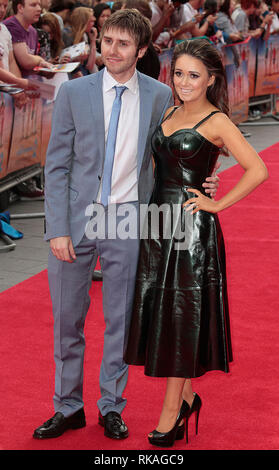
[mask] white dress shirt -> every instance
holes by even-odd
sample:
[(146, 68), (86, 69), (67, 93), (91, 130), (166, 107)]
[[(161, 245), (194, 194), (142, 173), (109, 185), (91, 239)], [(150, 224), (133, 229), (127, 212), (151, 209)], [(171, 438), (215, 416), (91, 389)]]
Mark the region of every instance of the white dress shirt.
[(10, 53), (13, 49), (12, 44), (12, 38), (10, 33), (6, 26), (4, 24), (0, 24), (0, 58), (2, 61), (3, 67), (4, 69), (9, 71), (9, 55)]
[(270, 33), (274, 33), (272, 32), (279, 30), (279, 15), (276, 13), (274, 13), (273, 19), (271, 24)]
[[(134, 201), (138, 201), (137, 160), (138, 139), (139, 127), (139, 114), (140, 108), (138, 79), (136, 71), (129, 81), (123, 84), (118, 83), (109, 73), (105, 67), (103, 77), (103, 93), (104, 113), (105, 135), (105, 141), (107, 140), (107, 136), (112, 108), (116, 93), (115, 92), (114, 86), (126, 86), (127, 88), (122, 95), (122, 104), (119, 118), (112, 177), (111, 195), (109, 199), (109, 203), (121, 203)], [(101, 187), (97, 198), (100, 203), (101, 192)]]

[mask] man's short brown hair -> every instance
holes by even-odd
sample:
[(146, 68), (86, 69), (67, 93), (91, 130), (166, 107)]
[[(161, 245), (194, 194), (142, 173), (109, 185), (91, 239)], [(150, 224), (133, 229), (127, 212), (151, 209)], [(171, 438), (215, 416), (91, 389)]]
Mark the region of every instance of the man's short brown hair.
[(151, 40), (152, 34), (152, 27), (150, 21), (141, 14), (138, 10), (134, 9), (122, 9), (124, 10), (119, 10), (112, 14), (105, 22), (101, 31), (100, 38), (102, 40), (104, 33), (110, 29), (117, 29), (128, 32), (130, 36), (134, 38), (137, 47), (137, 51), (144, 47), (148, 47)]
[(12, 6), (14, 14), (17, 14), (17, 9), (19, 4), (21, 4), (23, 7), (25, 3), (25, 0), (12, 0)]
[(247, 10), (252, 6), (254, 6), (256, 9), (258, 5), (257, 6), (257, 1), (255, 0), (241, 0), (240, 5), (241, 3), (241, 7), (245, 10)]

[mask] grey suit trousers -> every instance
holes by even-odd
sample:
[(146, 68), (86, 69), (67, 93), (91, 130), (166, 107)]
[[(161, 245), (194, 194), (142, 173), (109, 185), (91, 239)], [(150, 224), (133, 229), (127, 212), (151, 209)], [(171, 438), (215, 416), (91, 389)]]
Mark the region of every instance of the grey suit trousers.
[[(130, 322), (139, 249), (139, 237), (123, 239), (116, 232), (116, 238), (110, 239), (106, 230), (106, 239), (98, 238), (90, 239), (85, 235), (75, 248), (76, 260), (71, 263), (60, 261), (50, 251), (49, 256), (48, 273), (50, 292), (52, 301), (54, 320), (54, 354), (56, 369), (54, 402), (55, 412), (60, 411), (67, 417), (71, 415), (84, 406), (83, 399), (83, 370), (85, 343), (84, 330), (85, 319), (90, 305), (89, 290), (91, 286), (93, 269), (99, 256), (103, 277), (103, 308), (105, 325), (103, 356), (99, 378), (100, 384), (101, 397), (98, 401), (98, 408), (103, 416), (110, 411), (121, 413), (125, 406), (126, 400), (122, 395), (126, 385), (128, 376), (128, 367), (123, 360), (123, 354)], [(123, 216), (116, 215), (116, 226), (123, 220)], [(103, 219), (106, 227), (108, 221), (107, 210)], [(133, 203), (137, 208), (138, 203)], [(101, 334), (96, 330), (96, 335)], [(115, 206), (119, 208), (121, 204)]]

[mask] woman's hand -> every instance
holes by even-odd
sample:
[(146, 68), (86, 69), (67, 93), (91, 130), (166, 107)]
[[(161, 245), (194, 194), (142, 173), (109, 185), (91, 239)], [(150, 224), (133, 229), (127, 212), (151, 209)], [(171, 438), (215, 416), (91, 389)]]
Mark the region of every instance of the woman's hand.
[(64, 54), (60, 60), (59, 61), (59, 57), (58, 56), (58, 61), (57, 63), (61, 62), (59, 63), (63, 64), (68, 63), (71, 61), (71, 56), (68, 54)]
[(96, 28), (94, 27), (92, 27), (92, 28), (88, 34), (90, 41), (90, 43), (95, 43), (98, 35), (98, 32)]
[(188, 211), (192, 210), (191, 214), (193, 214), (199, 211), (199, 210), (203, 210), (212, 213), (217, 213), (220, 209), (218, 203), (218, 201), (216, 201), (207, 196), (203, 195), (199, 190), (192, 188), (187, 188), (187, 192), (191, 192), (197, 195), (196, 196), (196, 197), (191, 198), (186, 201), (183, 205), (183, 206), (187, 212)]

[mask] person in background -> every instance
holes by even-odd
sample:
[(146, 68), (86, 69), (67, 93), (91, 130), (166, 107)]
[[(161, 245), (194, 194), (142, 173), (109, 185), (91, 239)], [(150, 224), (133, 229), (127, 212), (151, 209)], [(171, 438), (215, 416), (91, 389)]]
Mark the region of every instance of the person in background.
[(50, 12), (49, 11), (49, 9), (51, 5), (51, 0), (41, 0), (42, 15), (44, 13)]
[(94, 15), (96, 19), (96, 23), (95, 23), (98, 33), (98, 38), (100, 34), (100, 32), (104, 23), (111, 15), (111, 10), (110, 6), (106, 3), (99, 3), (93, 7)]
[(253, 13), (249, 15), (249, 28), (250, 30), (254, 30), (261, 26), (262, 20), (262, 16), (263, 4), (262, 0), (256, 0), (257, 6), (254, 12)]
[(241, 8), (240, 0), (233, 0), (231, 6), (231, 16), (233, 22), (238, 13)]
[[(112, 4), (111, 9), (111, 13), (113, 13), (121, 9), (125, 9), (126, 4), (126, 0), (117, 0)], [(95, 6), (100, 2), (96, 2), (94, 6)]]
[(254, 13), (258, 6), (257, 0), (240, 0), (240, 6), (232, 12), (232, 17), (237, 30), (241, 33), (244, 38), (250, 36), (256, 38), (262, 37), (264, 40), (268, 39), (270, 33), (271, 19), (269, 17), (263, 20), (261, 24), (258, 28), (254, 30), (250, 30), (249, 19), (249, 15), (252, 15)]
[(53, 13), (49, 12), (42, 14), (37, 25), (49, 35), (51, 62), (54, 63), (66, 63), (70, 61), (70, 56), (65, 55), (60, 60), (60, 55), (64, 46), (62, 38), (62, 34), (58, 19)]
[(174, 4), (172, 2), (168, 2), (168, 0), (152, 0), (150, 3), (152, 13), (151, 22), (153, 34), (152, 35), (152, 41), (156, 44), (161, 47), (167, 47), (171, 39), (171, 37), (169, 29), (170, 25), (171, 17), (175, 10)]
[(256, 7), (254, 11), (251, 15), (248, 16), (249, 24), (249, 31), (252, 32), (258, 29), (262, 31), (261, 35), (262, 39), (267, 40), (269, 37), (271, 33), (271, 27), (274, 15), (272, 11), (268, 11), (265, 13), (263, 13), (265, 3), (264, 3), (260, 0), (256, 0)]
[(217, 14), (217, 19), (215, 20), (215, 24), (218, 28), (218, 29), (222, 31), (223, 35), (224, 41), (229, 44), (229, 43), (240, 42), (243, 38), (242, 34), (238, 30), (232, 20), (231, 15), (233, 10), (234, 0), (220, 0), (219, 5), (219, 10)]
[[(39, 55), (38, 40), (38, 33), (32, 24), (37, 22), (41, 13), (41, 9), (40, 0), (13, 0), (12, 4), (14, 15), (4, 20), (4, 24), (10, 32), (12, 38), (13, 50), (15, 58), (23, 78), (26, 78), (34, 73), (33, 70), (37, 65), (51, 70), (52, 64), (45, 60)], [(39, 187), (35, 177), (29, 180), (21, 183), (16, 186), (15, 190), (20, 197), (24, 197), (34, 199), (43, 197), (44, 193), (43, 189)]]
[(66, 47), (83, 42), (85, 42), (87, 51), (85, 53), (84, 58), (79, 59), (80, 65), (74, 75), (76, 79), (79, 76), (85, 75), (96, 72), (98, 70), (96, 64), (96, 49), (97, 29), (94, 27), (95, 23), (95, 17), (92, 9), (87, 7), (76, 7), (71, 14), (71, 35), (68, 36), (68, 42), (64, 44)]
[[(14, 84), (18, 87), (24, 90), (35, 90), (37, 89), (36, 85), (30, 83), (27, 78), (23, 78), (14, 56), (12, 42), (12, 38), (10, 33), (7, 28), (2, 22), (5, 18), (8, 4), (8, 0), (0, 0), (0, 80), (1, 82)], [(15, 104), (19, 107), (22, 107), (27, 102), (27, 98), (24, 92), (19, 94), (13, 95)]]
[[(179, 29), (174, 32), (173, 37), (176, 39), (182, 39), (207, 35), (209, 27), (213, 25), (217, 17), (211, 14), (207, 15), (199, 12), (203, 7), (205, 0), (191, 0), (183, 5), (183, 15), (181, 21), (181, 25)], [(201, 26), (200, 23), (204, 16), (205, 21)]]
[[(218, 4), (217, 0), (205, 0), (203, 7), (203, 16), (199, 26), (203, 25), (206, 19), (209, 15), (216, 17), (218, 10)], [(207, 31), (206, 32), (206, 36), (211, 37), (209, 36), (213, 36), (216, 33), (215, 22), (213, 23), (208, 25)]]
[(101, 55), (101, 47), (99, 38), (100, 36), (100, 32), (105, 21), (107, 19), (111, 16), (111, 9), (109, 5), (105, 3), (102, 2), (98, 3), (93, 7), (94, 15), (96, 19), (96, 23), (95, 24), (97, 29), (96, 50), (96, 64), (100, 70), (103, 66), (103, 63)]
[(84, 7), (93, 8), (93, 1), (91, 0), (75, 0), (75, 7), (84, 6)]
[(66, 29), (70, 24), (70, 17), (71, 13), (75, 7), (76, 3), (75, 0), (51, 0), (51, 3), (49, 9), (50, 12), (56, 15), (60, 25), (62, 33), (63, 33), (65, 27)]
[[(155, 79), (158, 79), (160, 72), (160, 63), (157, 52), (154, 46), (152, 41), (151, 41), (144, 56), (138, 60), (136, 66), (137, 70)], [(126, 0), (126, 8), (131, 9), (135, 8), (145, 17), (151, 21), (152, 16), (152, 12), (150, 4), (147, 0)]]
[(279, 0), (267, 0), (266, 2), (267, 6), (264, 10), (263, 15), (265, 19), (268, 14), (272, 14), (272, 20), (270, 30), (270, 34), (274, 35), (275, 34), (279, 34)]
[[(204, 22), (206, 21), (207, 17), (211, 15), (217, 19), (218, 9), (219, 11), (219, 5), (217, 0), (205, 0), (203, 10), (202, 18), (200, 23), (200, 27), (203, 26)], [(220, 42), (224, 43), (224, 40), (222, 31), (218, 28), (216, 24), (216, 19), (215, 22), (208, 25), (207, 31), (205, 35), (206, 36), (210, 38), (211, 42), (217, 44)]]
[(43, 29), (39, 26), (40, 17), (39, 20), (35, 23), (33, 25), (37, 32), (38, 36), (38, 55), (39, 55), (46, 61), (51, 63), (51, 50), (49, 34)]
[(47, 68), (51, 68), (51, 64), (44, 60), (38, 53), (38, 34), (36, 30), (31, 24), (38, 22), (41, 12), (40, 0), (13, 0), (13, 8), (15, 15), (7, 19), (3, 22), (8, 29), (12, 37), (13, 47), (15, 58), (21, 71), (23, 77), (26, 77), (32, 73), (33, 69), (37, 66), (41, 66)]

